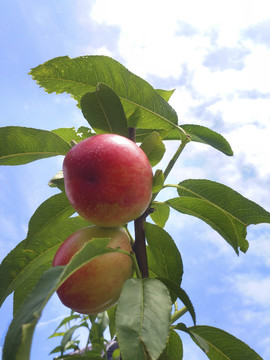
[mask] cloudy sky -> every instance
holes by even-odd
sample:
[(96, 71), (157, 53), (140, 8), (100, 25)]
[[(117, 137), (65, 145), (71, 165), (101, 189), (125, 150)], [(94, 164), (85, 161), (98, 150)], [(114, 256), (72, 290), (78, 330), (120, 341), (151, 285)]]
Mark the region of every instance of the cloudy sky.
[[(1, 2), (0, 9), (1, 81), (0, 86), (1, 126), (16, 125), (50, 129), (61, 127), (80, 126), (84, 121), (73, 100), (67, 95), (47, 94), (37, 86), (28, 74), (30, 69), (56, 56), (67, 55), (71, 57), (98, 54), (109, 55), (122, 63), (130, 70), (150, 82), (155, 88), (176, 89), (170, 102), (177, 112), (180, 124), (201, 124), (223, 134), (230, 143), (236, 155), (228, 157), (204, 145), (189, 144), (167, 182), (176, 183), (187, 178), (205, 178), (225, 183), (270, 211), (270, 167), (269, 163), (270, 145), (270, 102), (270, 13), (268, 0), (225, 1), (205, 0), (176, 1), (142, 0), (133, 1), (121, 0), (69, 0), (16, 0)], [(248, 227), (249, 252), (238, 257), (222, 238), (202, 222), (194, 218), (173, 214), (166, 227), (175, 240), (182, 254), (185, 270), (183, 286), (188, 293), (197, 311), (198, 324), (216, 326), (230, 332), (250, 345), (265, 359), (270, 358), (270, 226), (266, 224)], [(61, 168), (62, 158), (38, 161), (24, 166), (0, 168), (0, 261), (20, 241), (25, 238), (28, 220), (39, 204), (55, 193), (46, 185), (51, 176)], [(47, 360), (49, 351), (57, 344), (46, 340), (58, 324), (61, 317), (68, 313), (55, 296), (51, 300), (44, 312), (35, 334), (32, 359)], [(11, 296), (0, 310), (0, 347), (12, 316), (12, 301)], [(184, 360), (203, 360), (207, 357), (183, 335), (184, 347)], [(173, 142), (168, 149), (161, 167), (175, 150)], [(192, 324), (188, 313), (183, 319), (188, 325)], [(166, 194), (174, 196), (173, 191)]]

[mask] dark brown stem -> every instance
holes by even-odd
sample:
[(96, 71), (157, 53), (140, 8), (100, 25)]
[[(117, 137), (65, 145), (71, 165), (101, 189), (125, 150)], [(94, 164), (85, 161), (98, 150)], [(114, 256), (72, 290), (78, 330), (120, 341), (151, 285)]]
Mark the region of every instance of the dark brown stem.
[(136, 142), (136, 129), (132, 127), (129, 127), (128, 130), (128, 135), (129, 139), (133, 141), (134, 142)]
[[(138, 264), (142, 277), (143, 278), (149, 277), (147, 258), (146, 248), (145, 237), (145, 233), (144, 224), (146, 217), (146, 216), (150, 213), (146, 211), (145, 213), (138, 218), (134, 220), (135, 236), (135, 242), (133, 246), (134, 253), (135, 253)], [(136, 142), (136, 129), (131, 127), (127, 129), (129, 134), (129, 139), (135, 142)]]
[(144, 224), (146, 215), (144, 213), (143, 215), (136, 219), (135, 219), (134, 223), (135, 231), (135, 242), (133, 246), (133, 250), (134, 250), (139, 267), (143, 279), (149, 277), (147, 258), (146, 248), (145, 237), (145, 233)]

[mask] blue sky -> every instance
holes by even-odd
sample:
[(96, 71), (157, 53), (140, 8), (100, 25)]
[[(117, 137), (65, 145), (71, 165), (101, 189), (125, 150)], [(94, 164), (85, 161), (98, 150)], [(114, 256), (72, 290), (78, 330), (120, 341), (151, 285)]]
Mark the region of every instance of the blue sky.
[[(270, 109), (269, 105), (270, 89), (270, 39), (269, 35), (270, 25), (268, 0), (219, 2), (212, 0), (173, 1), (145, 0), (129, 1), (121, 0), (71, 1), (15, 0), (1, 2), (0, 9), (1, 81), (0, 88), (1, 126), (16, 125), (50, 129), (58, 127), (80, 126), (84, 121), (73, 100), (67, 95), (47, 94), (37, 86), (28, 74), (30, 69), (56, 56), (67, 55), (74, 57), (82, 55), (102, 54), (111, 56), (121, 62), (130, 70), (149, 81), (155, 88), (176, 89), (170, 102), (178, 114), (180, 123), (192, 123), (207, 126), (223, 134), (230, 143), (236, 155), (230, 158), (204, 145), (192, 144), (186, 150), (167, 182), (176, 183), (187, 178), (206, 178), (225, 183), (270, 211), (270, 172), (269, 159)], [(173, 214), (166, 228), (176, 241), (184, 261), (184, 274), (183, 287), (188, 292), (197, 312), (198, 323), (219, 327), (233, 334), (247, 343), (265, 359), (270, 358), (270, 228), (267, 224), (248, 227), (249, 252), (238, 257), (222, 238), (202, 222), (192, 217)], [(28, 220), (39, 204), (55, 192), (46, 185), (51, 176), (61, 168), (62, 158), (41, 160), (24, 166), (0, 168), (0, 261), (20, 241), (26, 236)], [(47, 355), (56, 343), (46, 339), (59, 323), (59, 317), (69, 313), (54, 296), (46, 308), (36, 331), (33, 346), (32, 359), (48, 360), (52, 358)], [(11, 296), (1, 308), (0, 347), (12, 316), (12, 301)], [(184, 360), (203, 360), (207, 357), (184, 336)], [(175, 144), (169, 146), (161, 166), (171, 157)], [(192, 325), (188, 313), (184, 318), (187, 324)], [(174, 192), (169, 190), (167, 194), (174, 196)]]

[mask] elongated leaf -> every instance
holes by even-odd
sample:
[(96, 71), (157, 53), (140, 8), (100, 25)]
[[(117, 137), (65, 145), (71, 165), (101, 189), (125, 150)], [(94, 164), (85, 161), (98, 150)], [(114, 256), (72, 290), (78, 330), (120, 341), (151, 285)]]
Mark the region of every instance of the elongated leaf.
[[(202, 349), (210, 360), (263, 360), (257, 353), (246, 344), (232, 335), (220, 329), (214, 327), (201, 325), (201, 326), (192, 327), (188, 328), (188, 332), (197, 345), (202, 348)], [(207, 348), (205, 347), (205, 343), (207, 344)]]
[[(64, 318), (54, 332), (49, 338), (51, 338), (55, 336), (59, 336), (57, 332), (57, 330), (61, 328), (64, 325), (68, 323), (73, 320), (75, 320), (81, 317), (79, 316), (81, 315), (77, 315), (75, 314)], [(59, 333), (61, 334), (60, 336), (64, 335), (64, 333)]]
[(171, 305), (171, 300), (166, 286), (156, 279), (146, 278), (148, 279), (130, 279), (125, 282), (118, 303), (116, 314), (116, 332), (121, 354), (123, 360), (139, 360), (148, 359), (157, 360), (165, 347), (169, 332)]
[(234, 249), (238, 254), (238, 247), (245, 252), (248, 248), (248, 243), (246, 239), (247, 230), (246, 229), (249, 224), (270, 223), (270, 213), (254, 202), (249, 200), (230, 188), (222, 184), (207, 180), (199, 180), (191, 179), (183, 181), (179, 184), (178, 191), (180, 198), (170, 199), (167, 203), (172, 207), (178, 211), (198, 217), (207, 223), (221, 235)]
[(74, 325), (66, 331), (61, 341), (61, 346), (60, 344), (61, 349), (61, 353), (62, 355), (67, 348), (70, 341), (72, 337), (74, 332), (81, 326), (79, 325)]
[(158, 226), (149, 223), (145, 223), (145, 232), (148, 245), (147, 249), (148, 255), (148, 263), (150, 272), (152, 276), (162, 278), (167, 278), (177, 284), (181, 283), (183, 272), (183, 266), (181, 256), (179, 251), (175, 243), (169, 234), (163, 229)]
[(45, 306), (52, 295), (63, 282), (75, 271), (82, 266), (98, 256), (108, 252), (109, 250), (105, 248), (111, 239), (94, 239), (89, 242), (87, 242), (81, 250), (75, 254), (68, 265), (49, 268), (42, 276), (33, 290), (26, 299), (15, 315), (6, 336), (3, 352), (3, 360), (29, 360), (32, 339), (35, 327), (40, 317)]
[[(103, 83), (113, 89), (120, 98), (126, 114), (127, 118), (131, 117), (129, 121), (129, 126), (141, 128), (160, 129), (172, 129), (177, 123), (177, 115), (170, 105), (157, 93), (149, 83), (127, 70), (123, 65), (111, 58), (106, 56), (83, 56), (72, 59), (67, 56), (55, 58), (44, 63), (31, 70), (30, 74), (32, 75), (33, 79), (49, 93), (55, 92), (60, 93), (66, 92), (70, 94), (79, 102), (84, 94), (88, 92), (95, 91), (98, 83)], [(130, 117), (138, 109), (140, 116)]]
[(8, 126), (0, 128), (0, 165), (19, 165), (28, 163), (40, 159), (60, 155), (64, 155), (68, 152), (70, 148), (69, 144), (57, 135), (49, 131), (17, 126)]
[(159, 133), (155, 132), (153, 132), (143, 140), (142, 144), (140, 146), (147, 156), (150, 163), (151, 163), (152, 167), (158, 164), (161, 160), (166, 150)]
[(155, 223), (157, 225), (163, 228), (165, 225), (169, 217), (170, 212), (170, 208), (169, 205), (163, 202), (153, 202), (151, 205), (151, 206), (154, 210), (154, 212), (150, 214), (150, 216)]
[(119, 97), (117, 95), (110, 87), (104, 84), (100, 83), (97, 86), (96, 91), (87, 93), (82, 97), (80, 102), (82, 111), (85, 118), (93, 129), (98, 133), (113, 133), (128, 137), (128, 130), (127, 121), (124, 110)]
[(169, 338), (165, 349), (162, 354), (159, 358), (159, 360), (182, 360), (183, 358), (183, 347), (181, 339), (177, 332), (171, 329), (170, 328), (169, 337)]
[[(181, 128), (185, 130), (187, 134), (189, 134), (192, 141), (207, 144), (229, 156), (233, 156), (233, 152), (230, 145), (224, 137), (218, 133), (206, 127), (199, 125), (188, 124), (186, 125), (181, 125)], [(164, 140), (179, 140), (179, 131), (171, 130), (168, 135), (165, 136)]]
[(74, 128), (60, 128), (50, 131), (53, 133), (54, 133), (70, 144), (71, 142), (72, 141), (79, 142), (95, 134), (91, 132), (91, 129), (83, 126), (81, 128), (80, 126), (77, 130), (73, 127)]

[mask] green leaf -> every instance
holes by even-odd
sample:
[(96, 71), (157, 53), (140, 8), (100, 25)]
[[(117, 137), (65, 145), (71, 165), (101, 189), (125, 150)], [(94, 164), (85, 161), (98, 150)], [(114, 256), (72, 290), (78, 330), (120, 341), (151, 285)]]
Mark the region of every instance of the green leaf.
[(48, 337), (48, 339), (56, 337), (60, 337), (61, 336), (62, 337), (65, 333), (66, 332), (55, 333), (57, 332), (54, 333)]
[(23, 241), (9, 253), (0, 266), (0, 275), (1, 279), (0, 286), (0, 304), (2, 304), (6, 297), (16, 289), (16, 295), (14, 301), (15, 310), (27, 294), (31, 290), (41, 274), (50, 266), (55, 253), (62, 242), (75, 231), (90, 224), (90, 223), (79, 217), (68, 218), (74, 211), (64, 194), (57, 194), (43, 202), (36, 211), (30, 220), (27, 239)]
[(165, 347), (169, 332), (171, 307), (171, 300), (166, 286), (156, 279), (147, 278), (145, 279), (130, 279), (125, 282), (118, 303), (116, 314), (116, 332), (121, 354), (123, 360), (137, 360), (149, 359), (157, 360)]
[(117, 95), (110, 87), (104, 84), (100, 83), (97, 86), (96, 91), (87, 93), (82, 97), (80, 102), (82, 111), (85, 118), (93, 129), (99, 134), (102, 133), (113, 133), (128, 137), (128, 130), (127, 121), (124, 110), (119, 97)]
[(115, 323), (115, 319), (116, 305), (112, 307), (108, 309), (107, 308), (107, 312), (109, 319), (109, 329), (111, 338), (112, 340), (116, 332)]
[(70, 203), (65, 194), (61, 193), (53, 196), (45, 200), (36, 210), (29, 221), (26, 242), (26, 248), (31, 241), (35, 241), (36, 234), (41, 233), (45, 230), (45, 231), (49, 228), (51, 223), (59, 222), (74, 214), (75, 210)]
[[(187, 294), (178, 284), (174, 282), (169, 279), (160, 278), (161, 281), (166, 285), (169, 290), (175, 294), (177, 298), (179, 298), (186, 307), (190, 314), (194, 323), (195, 326), (196, 324), (196, 315), (195, 310), (192, 303)], [(174, 316), (173, 314), (172, 317)]]
[(156, 89), (156, 91), (162, 98), (168, 102), (175, 91), (175, 89), (171, 90)]
[(60, 285), (74, 272), (79, 268), (90, 261), (101, 255), (113, 250), (109, 249), (105, 249), (111, 239), (104, 239), (98, 238), (86, 243), (80, 251), (75, 254), (68, 265), (49, 268), (41, 277), (35, 287), (18, 310), (15, 315), (7, 333), (3, 351), (3, 360), (29, 360), (32, 339), (35, 327), (40, 317), (45, 306), (50, 298)]
[(182, 360), (183, 358), (183, 347), (181, 339), (177, 333), (177, 332), (171, 329), (170, 328), (169, 337), (169, 338), (165, 349), (162, 354), (158, 359), (159, 360)]
[[(75, 320), (79, 318), (81, 318), (81, 316), (77, 314), (73, 314), (73, 315), (68, 316), (64, 318), (56, 329), (53, 335), (49, 336), (52, 337), (57, 335), (54, 334), (58, 334), (55, 332), (62, 327), (64, 325), (68, 323), (73, 320)], [(61, 333), (59, 334), (63, 334), (65, 333)]]
[(69, 93), (79, 102), (84, 94), (95, 90), (98, 83), (103, 83), (110, 87), (120, 98), (125, 112), (128, 119), (137, 110), (140, 115), (135, 117), (131, 117), (128, 125), (131, 127), (154, 129), (172, 129), (177, 123), (177, 117), (176, 113), (172, 108), (154, 89), (149, 83), (132, 73), (118, 62), (111, 58), (106, 56), (83, 56), (72, 59), (67, 56), (55, 58), (44, 63), (31, 70), (30, 74), (32, 75), (33, 79), (49, 93), (55, 92), (58, 93)]
[(91, 136), (95, 135), (96, 134), (92, 133), (90, 128), (85, 127), (81, 126), (76, 132), (76, 130), (73, 126), (73, 128), (61, 128), (53, 130), (50, 132), (54, 133), (70, 144), (71, 141), (79, 142)]
[(222, 184), (207, 180), (199, 180), (191, 179), (183, 181), (178, 185), (178, 192), (181, 197), (168, 200), (167, 202), (171, 207), (180, 212), (198, 217), (207, 223), (221, 235), (234, 249), (238, 255), (238, 246), (244, 253), (248, 248), (248, 243), (246, 239), (247, 230), (246, 229), (249, 224), (270, 223), (270, 213), (254, 202), (249, 200), (230, 188)]
[[(199, 125), (188, 124), (186, 125), (181, 125), (181, 128), (185, 130), (190, 136), (191, 141), (197, 142), (209, 145), (227, 155), (232, 157), (233, 152), (230, 145), (224, 137), (218, 133), (206, 127)], [(173, 128), (169, 133), (163, 140), (179, 140), (179, 132)]]
[(62, 355), (67, 348), (72, 337), (74, 332), (81, 326), (79, 325), (74, 325), (66, 331), (61, 341), (60, 348), (61, 346), (61, 353)]
[(65, 192), (65, 187), (64, 183), (63, 170), (60, 170), (59, 172), (55, 174), (51, 180), (49, 181), (48, 185), (51, 187), (56, 187), (62, 191), (63, 192)]
[(147, 253), (149, 269), (150, 273), (152, 277), (165, 278), (169, 279), (175, 283), (180, 284), (182, 279), (183, 271), (183, 266), (181, 256), (179, 251), (175, 243), (169, 234), (163, 229), (156, 225), (151, 224), (147, 222), (145, 224), (145, 232), (148, 245), (147, 249)]
[[(206, 353), (207, 357), (211, 360), (263, 360), (257, 353), (246, 344), (232, 335), (220, 329), (214, 327), (201, 325), (201, 326), (192, 327), (188, 328), (188, 332), (191, 336), (195, 343)], [(205, 342), (208, 345), (205, 348)]]
[(152, 167), (158, 164), (161, 160), (166, 150), (159, 133), (155, 132), (153, 132), (148, 136), (144, 139), (140, 147), (145, 152)]
[(36, 160), (59, 155), (65, 155), (70, 149), (69, 144), (57, 135), (49, 131), (24, 127), (14, 126), (0, 127), (0, 165), (19, 165), (28, 163)]
[(164, 175), (163, 171), (158, 169), (155, 173), (153, 177), (153, 183), (152, 192), (155, 193), (159, 192), (163, 187), (164, 183)]
[(154, 212), (150, 214), (150, 216), (155, 223), (157, 225), (163, 228), (164, 228), (165, 225), (169, 217), (170, 212), (170, 208), (169, 205), (163, 202), (153, 202), (150, 207), (154, 209)]

